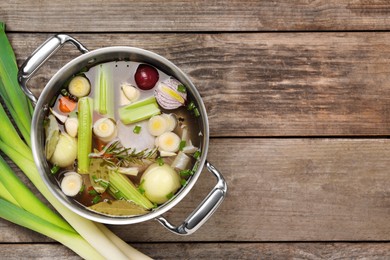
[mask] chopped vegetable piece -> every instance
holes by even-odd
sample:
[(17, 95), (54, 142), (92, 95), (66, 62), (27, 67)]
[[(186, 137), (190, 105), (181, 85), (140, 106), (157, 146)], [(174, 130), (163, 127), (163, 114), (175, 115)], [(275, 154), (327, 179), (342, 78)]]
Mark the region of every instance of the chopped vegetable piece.
[(125, 199), (133, 201), (134, 203), (147, 209), (152, 209), (153, 205), (146, 197), (142, 195), (131, 181), (124, 175), (120, 173), (114, 171), (110, 171), (109, 176), (110, 183), (113, 187), (115, 189), (121, 192), (125, 198)]
[(156, 161), (160, 167), (161, 166), (164, 165), (164, 160), (160, 157), (159, 156), (156, 160)]
[(86, 96), (90, 93), (91, 87), (89, 80), (84, 76), (76, 76), (70, 81), (69, 85), (68, 90), (69, 88), (69, 93), (79, 98)]
[(66, 131), (70, 136), (75, 137), (77, 136), (78, 128), (78, 119), (75, 117), (69, 117), (65, 122), (65, 129)]
[(101, 197), (102, 196), (98, 195), (96, 196), (92, 199), (92, 203), (95, 204), (101, 201)]
[(191, 158), (185, 154), (186, 153), (180, 151), (172, 163), (171, 166), (173, 168), (181, 170), (187, 169), (189, 164), (191, 160)]
[(160, 153), (160, 157), (167, 157), (176, 156), (177, 154), (173, 152), (169, 152), (161, 150), (159, 151)]
[(138, 87), (143, 90), (149, 90), (153, 88), (157, 82), (159, 78), (159, 75), (157, 69), (149, 65), (145, 64), (140, 64), (138, 67), (134, 76), (134, 78)]
[(61, 123), (65, 123), (68, 118), (68, 116), (66, 115), (61, 114), (57, 112), (51, 108), (50, 107), (50, 111)]
[(136, 102), (139, 98), (140, 96), (140, 92), (137, 88), (132, 85), (128, 83), (124, 83), (121, 85), (121, 89), (127, 99), (132, 102)]
[(183, 84), (171, 77), (170, 78), (164, 81), (159, 83), (155, 91), (155, 95), (158, 102), (160, 106), (166, 109), (175, 109), (179, 107), (184, 105), (187, 99), (187, 93), (179, 92), (178, 90), (178, 86)]
[(138, 134), (141, 132), (141, 126), (137, 125), (136, 125), (133, 130), (133, 133)]
[(186, 170), (182, 170), (179, 172), (180, 176), (185, 177), (189, 176), (193, 174), (192, 171), (193, 170), (187, 169)]
[(53, 165), (53, 166), (50, 171), (52, 175), (53, 174), (56, 174), (60, 168), (61, 167), (57, 165)]
[(167, 195), (171, 193), (174, 194), (181, 186), (180, 182), (180, 178), (173, 168), (166, 164), (160, 166), (157, 164), (151, 164), (141, 177), (141, 181), (143, 181), (142, 186), (145, 191), (145, 196), (151, 201), (158, 204), (162, 204), (168, 200)]
[(136, 176), (137, 176), (138, 172), (139, 172), (138, 167), (118, 167), (117, 171), (120, 173), (127, 175)]
[(187, 185), (187, 180), (185, 179), (181, 179), (180, 182), (181, 186), (183, 186), (183, 187)]
[(182, 93), (186, 93), (186, 87), (182, 84), (181, 84), (177, 86), (177, 90)]
[(49, 160), (54, 164), (58, 165), (60, 167), (67, 167), (72, 165), (77, 157), (77, 139), (72, 137), (65, 133), (61, 133), (59, 137), (59, 139), (52, 156)]
[(159, 149), (169, 152), (176, 152), (179, 150), (179, 146), (181, 141), (179, 136), (176, 134), (172, 132), (165, 132), (167, 133), (163, 133), (158, 139), (158, 143)]
[(198, 159), (200, 157), (201, 153), (198, 149), (193, 155), (193, 158)]
[(164, 117), (167, 122), (168, 125), (167, 130), (168, 131), (172, 131), (176, 128), (177, 124), (177, 119), (175, 115), (176, 114), (165, 114), (165, 113), (160, 116)]
[(93, 106), (91, 98), (88, 97), (84, 97), (79, 99), (78, 118), (79, 123), (78, 130), (78, 147), (77, 152), (78, 168), (78, 172), (83, 174), (88, 173), (89, 169), (90, 161), (89, 154), (92, 148), (92, 112)]
[(179, 151), (183, 151), (183, 149), (186, 145), (186, 141), (185, 140), (181, 140), (179, 146)]
[(97, 138), (98, 138), (104, 142), (109, 142), (115, 138), (117, 134), (117, 129), (116, 124), (112, 119), (108, 118), (101, 118), (95, 122), (93, 128), (93, 132)]
[(152, 116), (160, 114), (161, 112), (156, 102), (156, 100), (153, 96), (148, 98), (131, 104), (123, 107), (119, 109), (119, 117), (123, 124), (128, 124), (135, 123), (151, 118)]
[(148, 122), (148, 129), (150, 134), (154, 136), (159, 136), (166, 132), (166, 131), (168, 127), (168, 123), (166, 119), (161, 115), (156, 115), (152, 117), (151, 117)]
[(78, 173), (74, 172), (67, 172), (61, 182), (61, 189), (64, 194), (68, 196), (72, 197), (78, 194), (81, 189), (83, 184), (81, 176)]
[(60, 97), (59, 102), (59, 110), (64, 113), (69, 113), (74, 110), (77, 106), (77, 103), (72, 100), (68, 97)]

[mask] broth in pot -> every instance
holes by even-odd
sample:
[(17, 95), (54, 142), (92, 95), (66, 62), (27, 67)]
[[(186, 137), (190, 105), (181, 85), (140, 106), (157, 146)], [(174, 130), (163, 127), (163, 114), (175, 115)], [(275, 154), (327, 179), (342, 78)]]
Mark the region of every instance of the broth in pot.
[(129, 61), (116, 61), (96, 65), (85, 71), (81, 71), (67, 80), (50, 107), (50, 114), (44, 119), (45, 137), (45, 155), (57, 183), (64, 194), (91, 211), (110, 216), (132, 216), (145, 214), (171, 200), (185, 185), (197, 169), (201, 152), (201, 139), (202, 133), (199, 126), (199, 111), (187, 91), (186, 86), (171, 76), (148, 64)]

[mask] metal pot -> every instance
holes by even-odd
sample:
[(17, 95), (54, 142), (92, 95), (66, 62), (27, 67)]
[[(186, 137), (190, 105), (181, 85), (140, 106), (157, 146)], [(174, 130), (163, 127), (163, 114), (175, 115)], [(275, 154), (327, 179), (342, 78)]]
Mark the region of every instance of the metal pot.
[[(90, 51), (75, 39), (67, 35), (59, 34), (50, 38), (39, 47), (25, 62), (19, 70), (18, 80), (23, 90), (35, 106), (35, 110), (32, 121), (31, 138), (33, 156), (41, 176), (49, 189), (64, 205), (76, 213), (88, 219), (98, 222), (109, 224), (132, 224), (154, 219), (171, 231), (177, 234), (185, 235), (193, 233), (209, 218), (222, 202), (226, 194), (227, 185), (223, 177), (215, 167), (206, 160), (209, 142), (209, 128), (206, 110), (198, 91), (190, 80), (181, 70), (168, 60), (152, 52), (137, 48), (129, 47), (108, 47)], [(45, 158), (44, 151), (44, 138), (43, 120), (47, 116), (49, 104), (59, 92), (61, 87), (66, 80), (83, 68), (110, 61), (120, 61), (128, 60), (147, 63), (176, 78), (187, 86), (189, 94), (198, 106), (201, 117), (201, 128), (203, 135), (201, 145), (202, 153), (198, 169), (189, 180), (187, 185), (176, 194), (175, 198), (144, 215), (127, 217), (102, 215), (88, 210), (63, 194), (50, 173), (50, 168)], [(187, 195), (198, 179), (204, 166), (217, 178), (217, 184), (195, 210), (178, 226), (174, 226), (162, 215), (175, 206)], [(82, 54), (69, 62), (58, 71), (49, 81), (37, 99), (27, 86), (27, 82), (44, 63), (67, 42), (72, 44), (79, 49)]]

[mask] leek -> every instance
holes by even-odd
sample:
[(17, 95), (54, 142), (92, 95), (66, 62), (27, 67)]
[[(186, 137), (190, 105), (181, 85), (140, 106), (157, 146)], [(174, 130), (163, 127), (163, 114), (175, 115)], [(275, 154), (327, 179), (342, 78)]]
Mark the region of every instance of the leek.
[[(4, 160), (0, 160), (0, 176), (0, 217), (12, 222), (48, 236), (64, 244), (85, 259), (134, 259), (147, 258), (141, 252), (134, 253), (135, 250), (119, 239), (116, 235), (71, 211), (59, 202), (49, 190), (41, 178), (33, 159), (32, 152), (28, 145), (30, 141), (30, 125), (33, 109), (31, 104), (24, 95), (17, 84), (17, 67), (13, 52), (4, 31), (4, 24), (0, 22), (0, 45), (3, 49), (0, 53), (0, 94), (13, 120), (24, 139), (19, 137), (16, 130), (5, 112), (4, 108), (0, 104), (0, 126), (2, 130), (0, 134), (0, 150), (14, 162), (25, 174), (48, 201), (69, 223), (58, 217), (48, 216), (54, 214), (45, 209), (36, 202), (37, 198), (31, 193), (24, 197), (18, 193), (27, 194), (22, 185), (11, 176), (12, 170), (6, 164)], [(30, 201), (42, 210), (37, 215), (32, 208), (27, 205)]]
[(78, 165), (78, 173), (85, 174), (89, 172), (89, 167), (90, 161), (89, 154), (92, 148), (92, 99), (88, 97), (84, 97), (79, 99), (78, 106), (79, 104), (78, 111), (78, 123), (79, 121), (78, 130), (78, 149), (77, 153)]
[(157, 115), (161, 113), (161, 111), (154, 96), (148, 98), (131, 104), (123, 107), (119, 109), (119, 117), (123, 124), (129, 124), (139, 122), (150, 118), (155, 115)]
[(0, 55), (0, 76), (2, 83), (0, 89), (0, 95), (10, 110), (17, 126), (22, 134), (26, 142), (30, 145), (30, 134), (31, 120), (30, 105), (25, 94), (23, 92), (19, 86), (17, 79), (18, 68), (16, 62), (15, 56), (13, 50), (5, 33), (5, 24), (0, 22), (0, 44), (1, 48)]

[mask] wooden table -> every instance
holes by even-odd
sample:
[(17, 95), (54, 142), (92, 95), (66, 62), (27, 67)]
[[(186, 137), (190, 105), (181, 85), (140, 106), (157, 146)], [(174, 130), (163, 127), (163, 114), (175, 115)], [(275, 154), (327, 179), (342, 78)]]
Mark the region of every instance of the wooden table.
[[(305, 1), (301, 0), (281, 1), (119, 1), (82, 1), (76, 5), (68, 1), (16, 1), (4, 0), (0, 6), (0, 19), (6, 23), (8, 35), (15, 50), (18, 63), (22, 63), (36, 47), (53, 34), (60, 32), (71, 34), (90, 49), (116, 45), (133, 46), (148, 49), (168, 58), (186, 72), (200, 91), (208, 112), (211, 135), (208, 159), (224, 174), (229, 186), (228, 196), (222, 205), (207, 223), (193, 235), (184, 237), (171, 234), (155, 221), (129, 226), (109, 226), (120, 237), (143, 252), (156, 259), (236, 259), (300, 258), (311, 259), (360, 258), (390, 258), (390, 142), (388, 137), (390, 129), (390, 2), (383, 0), (373, 1), (355, 0)], [(42, 258), (78, 259), (73, 252), (41, 235), (1, 220), (0, 225), (0, 259)], [(196, 207), (213, 185), (213, 177), (205, 171), (195, 187), (183, 201), (166, 215), (174, 222), (179, 223)], [(34, 90), (37, 95), (47, 81), (63, 64), (80, 54), (72, 47), (66, 46), (46, 63), (33, 80)]]

